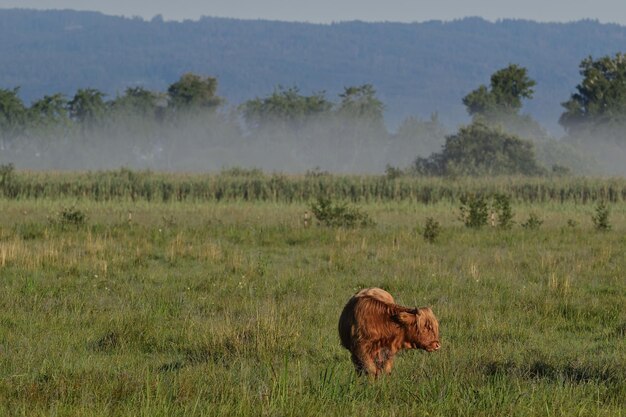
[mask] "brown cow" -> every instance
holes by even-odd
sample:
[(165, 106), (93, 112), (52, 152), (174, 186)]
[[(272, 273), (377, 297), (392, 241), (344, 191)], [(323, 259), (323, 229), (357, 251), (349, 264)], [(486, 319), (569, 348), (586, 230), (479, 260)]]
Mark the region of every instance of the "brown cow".
[(358, 373), (376, 377), (383, 372), (390, 374), (395, 354), (402, 349), (413, 349), (417, 348), (432, 352), (440, 349), (438, 321), (430, 308), (410, 308), (396, 305), (391, 294), (379, 288), (368, 288), (358, 292), (348, 301), (341, 314), (339, 321), (339, 333), (342, 345), (351, 352), (352, 361)]

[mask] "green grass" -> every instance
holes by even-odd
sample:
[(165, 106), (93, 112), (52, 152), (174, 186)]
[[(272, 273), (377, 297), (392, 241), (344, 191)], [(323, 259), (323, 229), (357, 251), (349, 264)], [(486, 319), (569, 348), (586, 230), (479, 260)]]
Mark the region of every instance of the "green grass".
[[(244, 202), (100, 202), (80, 200), (0, 200), (0, 415), (15, 416), (230, 416), (234, 415), (325, 416), (493, 416), (623, 416), (626, 403), (626, 206), (622, 203), (609, 204), (611, 231), (597, 232), (592, 223), (595, 204), (513, 204), (515, 224), (510, 231), (487, 227), (476, 231), (462, 226), (457, 204), (441, 203), (427, 206), (406, 201), (359, 204), (377, 225), (353, 230), (302, 225), (306, 203)], [(442, 350), (436, 353), (405, 352), (398, 357), (392, 376), (373, 383), (355, 376), (347, 352), (340, 347), (336, 327), (342, 306), (357, 289), (377, 285), (389, 290), (401, 305), (431, 306), (441, 321)], [(428, 216), (438, 221), (442, 227), (435, 244), (424, 241), (421, 231)], [(69, 206), (87, 215), (84, 224), (61, 224), (60, 213)], [(520, 225), (533, 211), (545, 222), (536, 230), (523, 229)]]

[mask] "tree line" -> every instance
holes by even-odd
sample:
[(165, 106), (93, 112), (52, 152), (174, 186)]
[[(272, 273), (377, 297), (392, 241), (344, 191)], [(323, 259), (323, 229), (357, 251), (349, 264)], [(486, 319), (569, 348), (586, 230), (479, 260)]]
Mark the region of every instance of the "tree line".
[(279, 171), (302, 171), (315, 168), (330, 171), (367, 172), (387, 170), (395, 174), (436, 175), (478, 175), (568, 173), (594, 164), (584, 155), (591, 149), (609, 147), (614, 158), (626, 157), (626, 55), (620, 53), (596, 59), (586, 58), (580, 64), (581, 81), (576, 90), (562, 105), (564, 109), (559, 121), (567, 133), (563, 140), (555, 140), (531, 117), (521, 113), (524, 100), (532, 99), (536, 83), (525, 68), (513, 63), (492, 74), (489, 85), (481, 85), (461, 99), (472, 121), (450, 134), (434, 114), (427, 120), (409, 116), (394, 133), (387, 130), (384, 120), (385, 107), (371, 84), (346, 87), (335, 102), (328, 99), (325, 92), (301, 93), (297, 87), (278, 87), (269, 95), (248, 100), (233, 109), (218, 95), (218, 78), (185, 73), (164, 92), (152, 91), (142, 87), (129, 87), (121, 94), (108, 100), (103, 92), (93, 88), (79, 89), (72, 98), (59, 94), (47, 95), (28, 106), (19, 98), (19, 87), (0, 90), (0, 163), (16, 162), (30, 168), (112, 168), (119, 166), (160, 169), (217, 170), (230, 166), (252, 166)]

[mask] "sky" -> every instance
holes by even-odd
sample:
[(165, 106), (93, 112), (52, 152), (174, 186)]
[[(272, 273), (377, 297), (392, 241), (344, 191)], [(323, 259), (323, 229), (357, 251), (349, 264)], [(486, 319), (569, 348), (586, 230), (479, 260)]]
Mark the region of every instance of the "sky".
[(160, 14), (166, 20), (198, 19), (203, 16), (230, 17), (245, 19), (262, 19), (324, 23), (351, 20), (377, 21), (418, 22), (432, 20), (450, 20), (471, 16), (479, 16), (492, 21), (504, 18), (526, 19), (539, 21), (562, 22), (584, 19), (596, 19), (604, 23), (618, 23), (626, 26), (626, 0), (620, 0), (461, 0), (276, 0), (55, 0), (0, 0), (0, 8), (67, 9), (99, 11), (109, 15), (137, 16), (148, 19)]

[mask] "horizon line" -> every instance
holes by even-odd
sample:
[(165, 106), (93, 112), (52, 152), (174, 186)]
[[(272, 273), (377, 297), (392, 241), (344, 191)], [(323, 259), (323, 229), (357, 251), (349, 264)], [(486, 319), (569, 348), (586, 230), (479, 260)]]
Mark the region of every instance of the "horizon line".
[(105, 16), (121, 18), (129, 20), (141, 20), (145, 22), (160, 21), (166, 23), (179, 23), (190, 22), (197, 23), (207, 19), (217, 19), (258, 22), (269, 22), (303, 24), (330, 26), (335, 24), (352, 23), (364, 23), (379, 24), (383, 23), (392, 24), (418, 24), (437, 23), (446, 24), (475, 19), (494, 24), (505, 22), (524, 22), (540, 24), (574, 24), (584, 22), (592, 22), (604, 25), (613, 25), (626, 27), (626, 23), (603, 21), (599, 18), (587, 17), (571, 20), (543, 20), (513, 17), (499, 17), (494, 19), (476, 15), (470, 15), (448, 19), (439, 19), (435, 18), (422, 20), (405, 21), (397, 20), (373, 20), (356, 18), (352, 19), (345, 19), (317, 21), (294, 19), (290, 20), (261, 17), (257, 18), (213, 15), (203, 15), (193, 18), (169, 18), (160, 13), (155, 14), (151, 17), (137, 15), (121, 14), (114, 14), (102, 11), (96, 10), (65, 8), (43, 8), (21, 7), (0, 7), (0, 11), (15, 11), (38, 12), (42, 13), (53, 12), (93, 13)]

